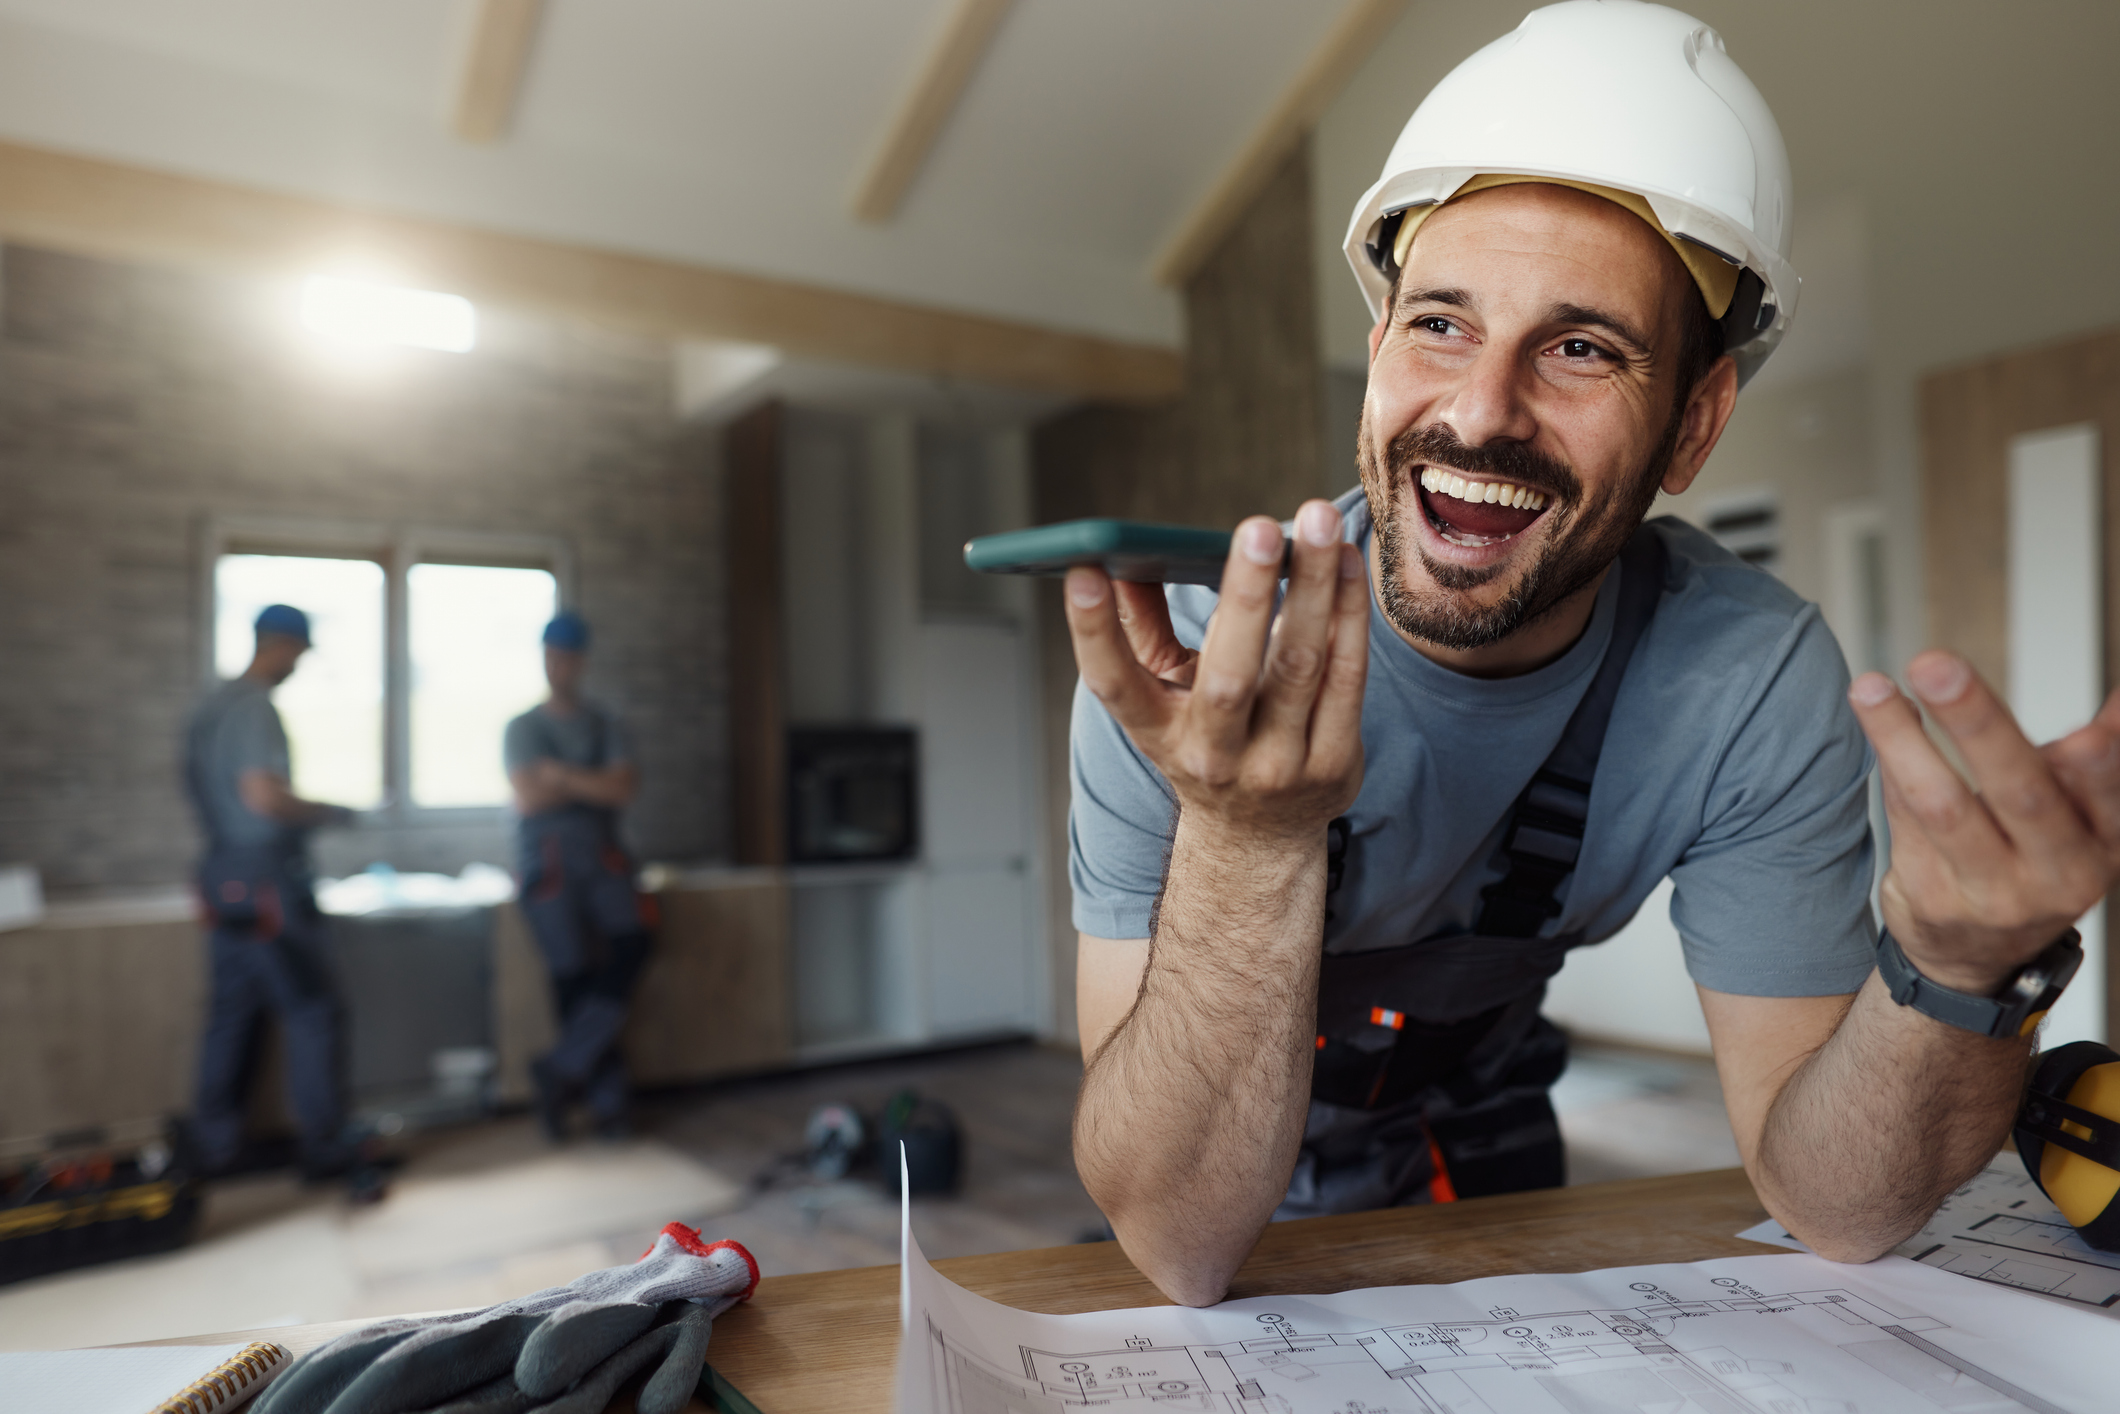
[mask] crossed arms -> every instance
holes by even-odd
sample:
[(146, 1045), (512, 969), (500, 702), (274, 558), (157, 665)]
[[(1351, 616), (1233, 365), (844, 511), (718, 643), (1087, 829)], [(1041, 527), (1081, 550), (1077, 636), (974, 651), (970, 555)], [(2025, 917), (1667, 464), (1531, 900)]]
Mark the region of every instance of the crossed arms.
[(622, 760), (601, 768), (573, 767), (550, 757), (539, 757), (507, 773), (519, 814), (529, 816), (544, 813), (575, 802), (611, 809), (621, 809), (630, 803), (638, 789), (638, 770), (631, 761)]

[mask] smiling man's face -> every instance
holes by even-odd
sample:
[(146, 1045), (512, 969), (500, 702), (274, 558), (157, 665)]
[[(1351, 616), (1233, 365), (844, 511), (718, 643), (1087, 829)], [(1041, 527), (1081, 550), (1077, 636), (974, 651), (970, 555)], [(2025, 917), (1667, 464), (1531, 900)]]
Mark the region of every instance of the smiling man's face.
[[(1706, 318), (1693, 280), (1664, 239), (1635, 215), (1595, 195), (1547, 184), (1518, 184), (1479, 191), (1432, 214), (1415, 239), (1391, 307), (1372, 333), (1372, 360), (1359, 449), (1362, 478), (1377, 530), (1374, 568), (1379, 602), (1399, 632), (1424, 650), (1477, 656), (1570, 605), (1586, 616), (1589, 598), (1660, 488), (1676, 493), (1689, 485), (1722, 430), (1735, 396), (1735, 368), (1725, 359), (1691, 388), (1681, 367), (1689, 322)], [(1574, 623), (1553, 651), (1563, 651), (1581, 627)]]

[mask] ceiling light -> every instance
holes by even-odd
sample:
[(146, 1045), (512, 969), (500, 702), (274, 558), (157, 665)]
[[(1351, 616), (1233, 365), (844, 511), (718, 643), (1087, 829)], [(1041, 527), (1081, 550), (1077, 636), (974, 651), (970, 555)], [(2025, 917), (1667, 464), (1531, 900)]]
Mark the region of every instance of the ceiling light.
[(477, 314), (470, 301), (458, 295), (315, 275), (306, 281), (300, 302), (300, 322), (311, 331), (334, 340), (362, 344), (394, 344), (454, 352), (469, 352), (476, 344)]

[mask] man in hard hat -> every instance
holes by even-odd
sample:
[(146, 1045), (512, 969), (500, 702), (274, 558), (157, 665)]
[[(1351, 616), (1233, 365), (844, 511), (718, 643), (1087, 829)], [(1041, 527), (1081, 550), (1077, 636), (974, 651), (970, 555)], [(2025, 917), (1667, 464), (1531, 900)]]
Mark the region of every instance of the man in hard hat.
[(294, 792), (288, 739), (271, 697), (311, 645), (309, 618), (299, 608), (275, 603), (256, 616), (254, 657), (242, 675), (221, 684), (198, 703), (186, 734), (185, 781), (208, 845), (196, 881), (209, 926), (209, 1004), (197, 1075), (194, 1128), (202, 1169), (225, 1170), (239, 1157), (258, 1023), (269, 1014), (278, 1022), (289, 1103), (299, 1130), (299, 1163), (307, 1177), (324, 1178), (359, 1169), (356, 1147), (345, 1136), (346, 1107), (341, 1058), (343, 1010), (323, 924), (312, 890), (306, 838), (317, 827), (352, 823), (351, 810), (302, 798)]
[[(1563, 1152), (1546, 1090), (1566, 1065), (1565, 1041), (1538, 1008), (1568, 949), (1612, 936), (1666, 876), (1744, 1164), (1770, 1212), (1826, 1256), (1867, 1261), (1907, 1236), (1998, 1147), (2012, 1120), (2034, 1025), (2080, 959), (2068, 928), (2120, 874), (2120, 703), (2042, 755), (1959, 658), (1931, 652), (1908, 669), (1915, 692), (1963, 752), (1985, 794), (1972, 795), (1924, 737), (1915, 707), (1876, 673), (1852, 684), (1818, 611), (1679, 520), (1643, 521), (1656, 493), (1686, 490), (1793, 313), (1788, 166), (1771, 114), (1710, 29), (1673, 10), (1629, 0), (1576, 0), (1541, 10), (1446, 78), (1415, 113), (1350, 226), (1348, 253), (1376, 317), (1355, 494), (1302, 507), (1289, 534), (1263, 516), (1240, 524), (1219, 590), (1115, 585), (1094, 569), (1070, 572), (1065, 601), (1083, 681), (1073, 727), (1072, 859), (1085, 1071), (1075, 1132), (1078, 1169), (1135, 1263), (1179, 1302), (1215, 1302), (1268, 1219), (1560, 1184)], [(1864, 730), (1876, 746), (1895, 832), (1881, 939), (1871, 918)]]
[(635, 889), (634, 866), (619, 840), (619, 814), (636, 795), (639, 779), (631, 746), (620, 718), (582, 693), (590, 643), (590, 627), (578, 614), (563, 611), (549, 622), (542, 635), (549, 698), (507, 724), (503, 755), (519, 815), (520, 905), (549, 970), (561, 1032), (554, 1047), (531, 1064), (541, 1122), (552, 1142), (565, 1140), (571, 1105), (585, 1101), (599, 1137), (618, 1138), (627, 1132), (628, 1081), (619, 1045), (632, 991), (651, 946), (649, 904)]

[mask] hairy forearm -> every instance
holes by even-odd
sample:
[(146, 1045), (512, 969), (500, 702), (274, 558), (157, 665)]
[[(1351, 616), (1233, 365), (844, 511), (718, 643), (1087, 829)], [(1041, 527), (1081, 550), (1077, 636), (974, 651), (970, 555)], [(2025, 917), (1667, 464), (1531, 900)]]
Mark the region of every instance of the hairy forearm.
[(2007, 1135), (2018, 1105), (2032, 1047), (2027, 1040), (1994, 1040), (1944, 1025), (1892, 1002), (1880, 979), (1871, 975), (1833, 1036), (1794, 1071), (1770, 1110), (1750, 1169), (1763, 1201), (1782, 1223), (1820, 1254), (1839, 1261), (1868, 1261), (1886, 1252), (1917, 1230), (1949, 1193), (1994, 1156)]
[(1323, 843), (1235, 844), (1181, 817), (1141, 991), (1132, 1009), (1087, 1065), (1074, 1125), (1077, 1168), (1134, 1263), (1174, 1300), (1195, 1306), (1218, 1301), (1286, 1190), (1308, 1109), (1325, 866)]

